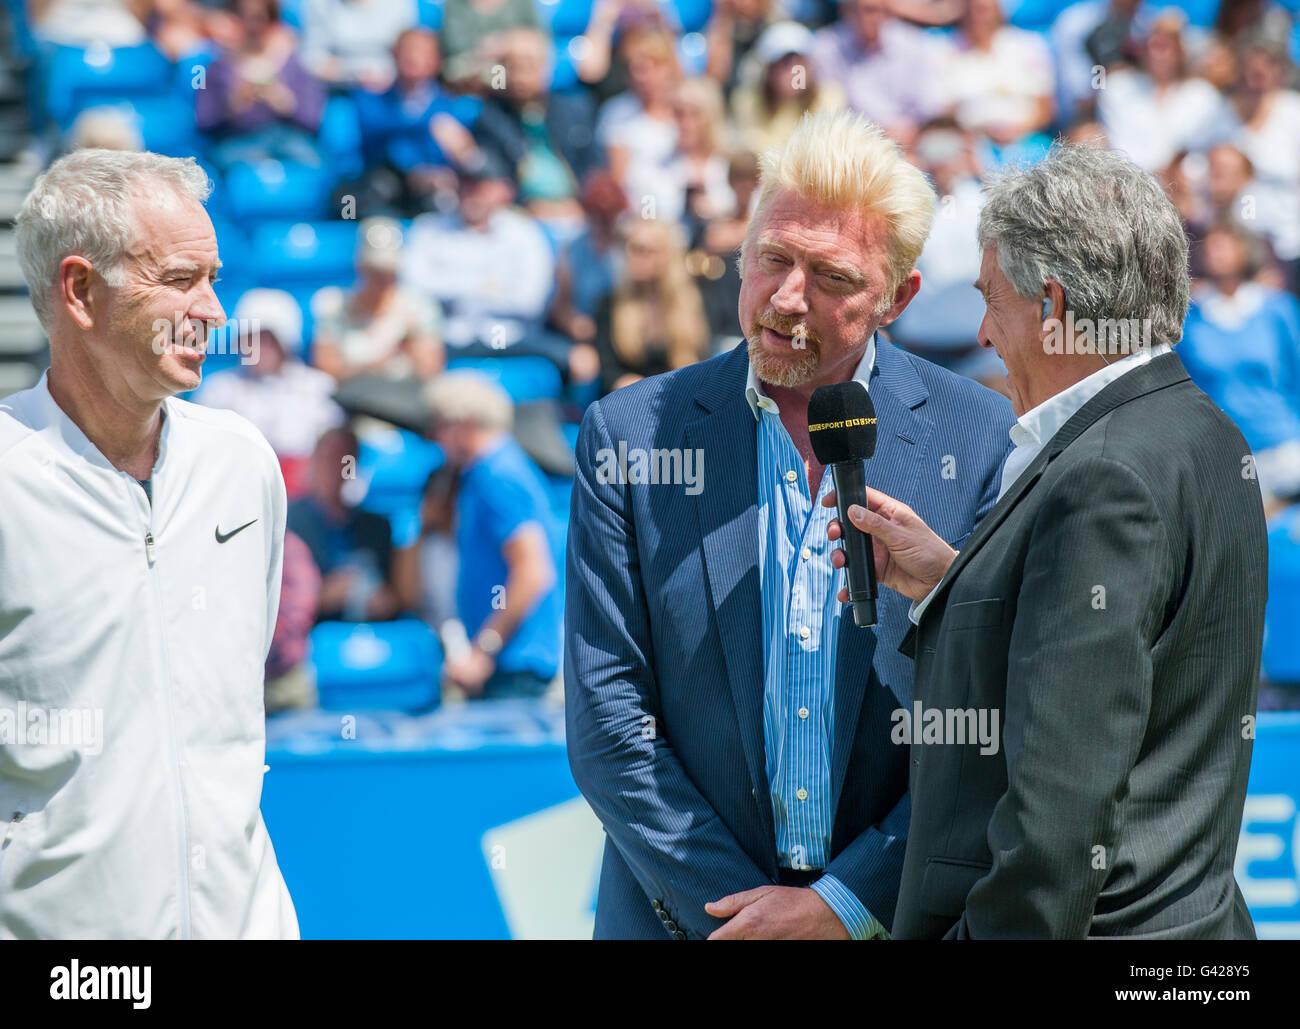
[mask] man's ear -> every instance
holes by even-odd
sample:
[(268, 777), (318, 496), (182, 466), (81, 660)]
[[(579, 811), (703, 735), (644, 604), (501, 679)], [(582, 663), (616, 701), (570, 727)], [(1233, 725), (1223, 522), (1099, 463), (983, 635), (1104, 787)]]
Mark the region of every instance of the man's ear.
[(879, 322), (880, 326), (888, 325), (898, 318), (918, 293), (921, 285), (921, 273), (915, 268), (909, 272), (907, 276), (895, 291), (893, 303)]
[(61, 261), (57, 272), (55, 286), (55, 308), (62, 307), (81, 328), (88, 330), (94, 327), (94, 312), (91, 297), (91, 287), (97, 275), (92, 263), (80, 255), (69, 255)]

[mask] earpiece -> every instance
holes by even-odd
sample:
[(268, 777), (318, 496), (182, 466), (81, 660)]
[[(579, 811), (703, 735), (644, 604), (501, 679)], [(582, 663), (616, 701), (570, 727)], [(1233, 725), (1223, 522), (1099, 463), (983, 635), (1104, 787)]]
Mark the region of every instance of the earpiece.
[(1042, 314), (1041, 316), (1043, 320), (1047, 319), (1051, 311), (1052, 305), (1051, 299), (1048, 297), (1044, 297), (1041, 308)]

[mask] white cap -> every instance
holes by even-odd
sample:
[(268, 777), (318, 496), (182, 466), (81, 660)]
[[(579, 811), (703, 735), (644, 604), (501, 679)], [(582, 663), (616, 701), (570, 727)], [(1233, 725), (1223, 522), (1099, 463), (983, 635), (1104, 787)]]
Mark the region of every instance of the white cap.
[(813, 33), (804, 25), (790, 20), (770, 25), (760, 36), (754, 46), (754, 53), (764, 65), (770, 64), (790, 54), (807, 55), (811, 53), (814, 40)]
[(273, 333), (287, 354), (298, 354), (302, 345), (302, 311), (296, 299), (286, 291), (269, 288), (253, 288), (243, 294), (236, 305), (233, 318), (241, 324), (256, 320), (260, 329)]

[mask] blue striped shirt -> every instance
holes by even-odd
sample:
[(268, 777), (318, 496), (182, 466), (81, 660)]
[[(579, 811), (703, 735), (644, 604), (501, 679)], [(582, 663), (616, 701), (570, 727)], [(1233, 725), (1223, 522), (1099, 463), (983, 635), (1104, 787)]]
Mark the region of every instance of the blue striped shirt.
[[(811, 495), (802, 458), (780, 419), (776, 402), (765, 396), (751, 364), (745, 392), (758, 424), (757, 443), (759, 523), (759, 560), (764, 648), (764, 731), (767, 775), (774, 818), (778, 866), (799, 869), (821, 869), (828, 863), (834, 815), (831, 794), (831, 750), (837, 633), (844, 606), (836, 599), (844, 574), (831, 565), (832, 544), (825, 533), (835, 512), (819, 502), (833, 487), (832, 476), (824, 473), (815, 500)], [(833, 910), (856, 940), (886, 934), (881, 924), (844, 884), (827, 874), (811, 885)], [(853, 376), (866, 386), (874, 363), (876, 345), (873, 335)]]

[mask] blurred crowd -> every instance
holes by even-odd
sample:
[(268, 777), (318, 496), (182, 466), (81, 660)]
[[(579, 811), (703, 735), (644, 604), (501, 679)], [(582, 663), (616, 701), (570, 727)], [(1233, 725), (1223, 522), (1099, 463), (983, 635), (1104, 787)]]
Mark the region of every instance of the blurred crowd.
[[(932, 179), (941, 201), (921, 262), (922, 292), (886, 334), (911, 351), (999, 388), (1001, 362), (977, 346), (980, 180), (1001, 167), (1040, 159), (1055, 139), (1121, 150), (1163, 182), (1184, 214), (1192, 244), (1193, 302), (1178, 352), (1195, 380), (1240, 426), (1273, 514), (1300, 499), (1300, 144), (1296, 0), (1232, 0), (1172, 6), (1140, 0), (1083, 0), (1074, 4), (981, 0), (447, 0), (439, 5), (406, 0), (232, 0), (31, 0), (31, 34), (45, 45), (131, 47), (151, 42), (182, 70), (203, 56), (193, 113), (214, 178), (250, 161), (329, 165), (321, 124), (328, 104), (345, 97), (360, 129), (355, 162), (333, 182), (333, 214), (359, 220), (354, 279), (318, 290), (308, 304), (261, 281), (227, 315), (259, 322), (258, 361), (211, 375), (196, 400), (239, 410), (261, 427), (281, 456), (291, 497), (281, 624), (267, 674), (279, 706), (311, 703), (301, 661), (315, 622), (420, 616), (441, 634), (447, 685), (471, 697), (541, 694), (559, 671), (563, 570), (565, 440), (592, 399), (641, 378), (699, 361), (739, 343), (737, 253), (755, 197), (761, 152), (781, 142), (805, 112), (851, 107), (879, 123)], [(361, 488), (341, 471), (387, 428), (397, 423), (438, 443), (413, 522), (358, 505)], [(560, 384), (541, 406), (474, 372), (445, 370), (465, 358), (545, 361)], [(128, 121), (100, 108), (86, 110), (56, 146), (141, 146)]]

